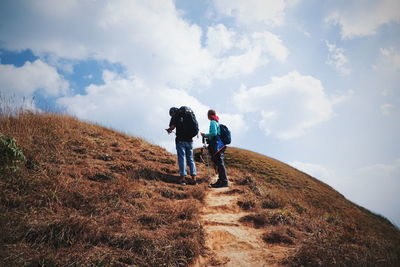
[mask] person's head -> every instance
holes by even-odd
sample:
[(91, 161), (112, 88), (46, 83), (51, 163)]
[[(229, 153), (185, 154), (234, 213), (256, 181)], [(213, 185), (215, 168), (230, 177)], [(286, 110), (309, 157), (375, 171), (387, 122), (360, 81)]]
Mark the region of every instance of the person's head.
[(178, 110), (179, 109), (175, 107), (171, 107), (169, 111), (169, 114), (171, 117), (175, 115)]
[(212, 109), (208, 110), (208, 111), (207, 115), (209, 120), (211, 120), (213, 115), (214, 117), (216, 115), (216, 111)]

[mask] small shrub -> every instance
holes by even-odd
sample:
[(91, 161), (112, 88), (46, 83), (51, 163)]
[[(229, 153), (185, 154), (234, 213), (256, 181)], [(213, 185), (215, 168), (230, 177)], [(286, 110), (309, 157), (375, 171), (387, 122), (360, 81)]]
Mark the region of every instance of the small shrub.
[(144, 234), (140, 233), (135, 233), (131, 235), (127, 235), (115, 234), (114, 236), (110, 237), (109, 244), (113, 247), (114, 247), (127, 250), (127, 249), (132, 250), (139, 253), (146, 253), (146, 251), (154, 249), (155, 245), (153, 239), (150, 237)]
[(52, 254), (48, 254), (44, 255), (38, 255), (28, 261), (23, 265), (25, 266), (57, 266), (57, 261)]
[(250, 185), (254, 183), (252, 178), (249, 176), (247, 176), (245, 177), (239, 181), (238, 180), (238, 185)]
[(160, 161), (158, 162), (171, 165), (175, 165), (176, 163), (176, 161), (171, 159), (168, 159), (162, 158), (158, 160)]
[(296, 211), (297, 212), (300, 214), (304, 214), (302, 213), (306, 212), (307, 209), (298, 203), (294, 202), (291, 203), (291, 204)]
[(104, 155), (96, 155), (95, 154), (94, 159), (97, 159), (108, 162), (109, 161), (113, 161), (114, 159), (114, 157), (110, 155), (106, 154)]
[(244, 194), (244, 191), (239, 189), (235, 189), (237, 188), (233, 189), (232, 189), (226, 192), (223, 193), (227, 195), (240, 194)]
[(80, 192), (78, 191), (65, 191), (62, 200), (63, 204), (67, 207), (70, 207), (76, 209), (81, 209), (89, 204), (89, 200)]
[(84, 148), (75, 148), (71, 150), (74, 152), (80, 154), (86, 154), (87, 152), (88, 151)]
[(168, 188), (158, 188), (157, 190), (160, 194), (162, 196), (166, 198), (173, 199), (186, 199), (190, 197), (188, 193), (182, 192), (177, 192)]
[(191, 237), (192, 236), (197, 232), (201, 231), (201, 225), (198, 223), (194, 223), (190, 221), (184, 220), (185, 221), (181, 221), (178, 225), (178, 227), (175, 227), (175, 231), (171, 233), (170, 238), (175, 239)]
[(21, 149), (17, 146), (15, 138), (11, 138), (4, 135), (0, 133), (0, 170), (7, 170), (18, 171), (20, 168), (17, 166), (21, 163), (25, 162), (26, 158), (23, 153)]
[(264, 200), (262, 202), (261, 207), (265, 209), (275, 209), (282, 208), (284, 205), (283, 201), (277, 196), (269, 194), (268, 194)]
[(152, 197), (152, 193), (149, 191), (142, 189), (132, 192), (131, 196), (134, 198), (142, 198), (147, 199)]
[(292, 213), (291, 212), (286, 210), (282, 210), (282, 211), (274, 213), (269, 216), (269, 220), (270, 224), (274, 225), (283, 224), (289, 225), (294, 224), (295, 220), (296, 220), (296, 216)]
[(241, 218), (240, 221), (243, 222), (250, 222), (254, 224), (254, 227), (258, 228), (262, 227), (266, 225), (275, 225), (282, 224), (289, 225), (294, 224), (294, 222), (296, 218), (293, 214), (287, 211), (283, 210), (283, 211), (272, 213), (264, 213), (247, 215)]
[(53, 221), (47, 224), (43, 222), (39, 224), (35, 225), (31, 225), (31, 227), (26, 234), (25, 238), (27, 242), (34, 243), (46, 243), (55, 248), (72, 246), (79, 241), (88, 241), (96, 243), (97, 237), (95, 231), (93, 231), (93, 225), (90, 219), (79, 216), (74, 216), (69, 218), (60, 218)]
[(268, 216), (265, 214), (254, 214), (250, 215), (247, 215), (243, 217), (238, 221), (243, 222), (249, 222), (253, 223), (256, 228), (259, 228), (264, 226), (268, 224), (269, 223)]
[(266, 243), (270, 243), (275, 244), (279, 243), (288, 244), (292, 244), (294, 243), (292, 239), (284, 233), (281, 231), (276, 230), (269, 233), (264, 234), (263, 239)]
[(256, 201), (252, 199), (248, 200), (245, 200), (236, 202), (238, 203), (236, 204), (244, 210), (250, 210), (256, 207)]
[(138, 220), (142, 225), (147, 226), (151, 229), (157, 229), (160, 225), (167, 224), (169, 223), (167, 222), (162, 214), (145, 214), (141, 216), (140, 216)]
[(152, 168), (146, 167), (141, 166), (139, 169), (132, 172), (131, 178), (133, 179), (137, 179), (139, 178), (147, 180), (158, 180), (161, 178), (161, 174)]
[(203, 202), (206, 196), (206, 188), (203, 186), (195, 186), (191, 191), (190, 193), (193, 198), (198, 200), (202, 202)]
[(88, 177), (89, 180), (101, 182), (108, 181), (112, 180), (114, 177), (114, 175), (110, 173), (97, 173), (93, 175)]
[(247, 176), (243, 178), (239, 180), (238, 180), (237, 184), (239, 185), (248, 186), (251, 191), (257, 196), (261, 196), (263, 191), (259, 186), (254, 180), (252, 177), (248, 176)]
[(183, 220), (193, 220), (198, 211), (198, 207), (194, 201), (188, 201), (188, 202), (179, 207), (177, 213), (177, 218)]

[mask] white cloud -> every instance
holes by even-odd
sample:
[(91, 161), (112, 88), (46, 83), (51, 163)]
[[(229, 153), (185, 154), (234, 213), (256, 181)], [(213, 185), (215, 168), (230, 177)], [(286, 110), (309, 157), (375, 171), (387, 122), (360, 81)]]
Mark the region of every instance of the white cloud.
[(348, 101), (352, 98), (354, 94), (354, 90), (350, 89), (346, 91), (348, 92), (342, 93), (341, 94), (339, 93), (333, 94), (330, 96), (331, 102), (333, 106), (342, 104), (343, 103)]
[(381, 105), (381, 114), (384, 116), (388, 116), (392, 113), (395, 108), (395, 106), (391, 104), (386, 104), (388, 103)]
[(374, 211), (384, 214), (399, 225), (400, 223), (400, 208), (398, 204), (398, 190), (400, 187), (400, 158), (399, 158), (389, 163), (383, 163), (371, 165), (357, 170), (354, 180), (354, 184), (362, 187), (357, 190), (353, 189), (352, 196), (354, 200)]
[(364, 177), (368, 176), (372, 178), (373, 177), (378, 177), (381, 179), (391, 179), (396, 182), (400, 184), (400, 158), (395, 160), (391, 163), (384, 163), (376, 164), (364, 167), (359, 169), (358, 172), (359, 175)]
[(340, 1), (339, 7), (328, 16), (326, 20), (329, 23), (341, 25), (341, 37), (348, 39), (361, 36), (367, 36), (375, 34), (380, 26), (393, 22), (398, 23), (400, 22), (400, 2), (397, 0), (382, 0), (378, 1), (374, 0), (355, 0), (351, 1)]
[[(137, 75), (156, 84), (172, 83), (181, 86), (190, 84), (190, 81), (207, 79), (207, 74), (214, 63), (211, 56), (207, 50), (201, 46), (202, 30), (196, 25), (190, 24), (181, 18), (172, 0), (161, 1), (155, 0), (137, 0), (93, 1), (89, 0), (56, 2), (47, 0), (39, 1), (7, 1), (2, 5), (9, 15), (2, 19), (2, 26), (0, 30), (0, 39), (6, 49), (13, 50), (31, 49), (36, 55), (50, 55), (55, 57), (73, 60), (84, 60), (89, 59), (106, 60), (112, 63), (119, 63), (126, 67), (128, 73)], [(19, 16), (13, 15), (20, 14), (20, 10), (24, 10), (24, 14)]]
[(228, 29), (222, 24), (218, 24), (218, 25), (212, 27), (208, 27), (207, 36), (207, 49), (214, 55), (219, 55), (225, 52), (233, 47), (234, 45), (235, 32)]
[[(104, 84), (100, 85), (91, 85), (86, 88), (86, 94), (60, 98), (57, 102), (66, 107), (68, 112), (75, 115), (79, 118), (98, 122), (144, 137), (153, 137), (159, 135), (169, 123), (169, 116), (168, 111), (171, 106), (190, 106), (197, 114), (206, 114), (207, 110), (206, 106), (202, 105), (199, 101), (182, 90), (174, 89), (149, 87), (144, 81), (136, 77), (123, 78), (117, 74), (109, 71), (104, 71), (103, 76)], [(206, 118), (201, 121), (203, 125), (206, 123)]]
[(337, 175), (334, 171), (327, 168), (323, 166), (316, 164), (300, 162), (301, 161), (294, 161), (288, 164), (318, 179), (325, 182), (326, 183), (331, 185), (336, 182), (335, 181)]
[(253, 34), (253, 38), (258, 41), (259, 44), (263, 47), (265, 47), (266, 51), (267, 51), (280, 62), (284, 62), (287, 59), (288, 55), (288, 51), (286, 47), (284, 45), (282, 41), (277, 35), (273, 34), (270, 32), (257, 32)]
[(337, 47), (335, 44), (332, 44), (327, 41), (326, 40), (326, 44), (328, 48), (329, 52), (328, 59), (326, 62), (327, 64), (332, 66), (342, 75), (348, 75), (352, 72), (351, 71), (347, 66), (348, 60), (344, 53), (346, 51), (342, 48)]
[[(209, 108), (183, 90), (161, 87), (150, 87), (142, 80), (136, 77), (132, 77), (124, 78), (112, 72), (104, 71), (103, 76), (104, 84), (100, 85), (91, 85), (86, 88), (86, 94), (60, 98), (58, 102), (61, 106), (65, 107), (68, 113), (73, 114), (82, 119), (97, 122), (134, 135), (136, 136), (143, 137), (152, 142), (163, 146), (172, 152), (175, 152), (174, 140), (173, 136), (168, 136), (164, 129), (168, 127), (170, 118), (168, 112), (170, 107), (188, 106), (192, 108), (196, 115), (199, 124), (200, 130), (204, 132), (208, 130), (209, 122), (206, 115)], [(229, 114), (221, 114), (221, 118), (225, 121), (230, 128), (235, 129), (243, 128), (244, 122), (241, 115)], [(201, 139), (195, 139), (195, 145), (200, 146)]]
[(395, 96), (398, 90), (398, 85), (400, 81), (400, 52), (399, 48), (391, 47), (380, 48), (380, 53), (376, 60), (376, 63), (371, 66), (374, 71), (374, 75), (378, 81), (382, 81), (379, 85), (380, 93), (384, 96), (391, 96), (391, 97)]
[(216, 26), (208, 28), (208, 32), (207, 47), (215, 57), (216, 66), (212, 73), (212, 77), (223, 79), (239, 75), (251, 74), (256, 69), (261, 66), (268, 64), (270, 55), (280, 62), (284, 62), (288, 55), (288, 51), (279, 37), (271, 32), (255, 32), (251, 35), (243, 34), (240, 35), (233, 31), (227, 29), (222, 25), (220, 24)]
[(13, 95), (16, 97), (31, 97), (34, 92), (39, 90), (46, 96), (58, 96), (66, 93), (69, 87), (68, 82), (64, 80), (62, 76), (58, 74), (56, 70), (52, 67), (40, 60), (37, 60), (32, 63), (27, 61), (22, 67), (16, 67), (13, 65), (0, 65), (0, 89), (2, 93), (9, 96)]
[(248, 130), (248, 127), (246, 123), (242, 114), (233, 114), (221, 113), (220, 116), (220, 121), (221, 123), (227, 125), (230, 130), (232, 135), (233, 143), (235, 142), (236, 137), (240, 136), (244, 136)]
[(214, 77), (221, 79), (225, 79), (231, 77), (239, 75), (247, 74), (251, 74), (257, 67), (267, 64), (269, 60), (267, 56), (261, 52), (260, 47), (250, 47), (245, 53), (237, 55), (231, 55), (220, 59), (218, 63), (219, 63), (215, 70)]
[[(49, 0), (29, 1), (17, 1), (5, 0), (3, 11), (0, 15), (4, 15), (3, 25), (0, 29), (0, 39), (5, 49), (16, 51), (30, 49), (37, 55), (51, 64), (68, 72), (73, 72), (72, 64), (83, 60), (92, 59), (121, 64), (126, 70), (128, 74), (137, 76), (156, 86), (165, 85), (189, 88), (198, 82), (208, 84), (213, 78), (224, 79), (237, 75), (251, 74), (255, 69), (268, 63), (270, 55), (282, 63), (287, 57), (288, 51), (279, 37), (269, 32), (260, 32), (249, 35), (245, 33), (239, 34), (221, 24), (208, 28), (206, 46), (202, 46), (202, 29), (195, 24), (191, 24), (182, 18), (180, 12), (175, 8), (173, 0), (160, 1), (156, 0), (137, 0), (93, 1), (89, 0), (77, 1), (73, 0), (65, 1), (61, 4)], [(20, 13), (24, 9), (24, 15), (13, 16)], [(279, 5), (268, 3), (268, 7)]]
[(271, 134), (279, 138), (288, 139), (303, 135), (308, 129), (322, 122), (330, 119), (333, 115), (332, 107), (333, 103), (326, 94), (325, 90), (320, 81), (310, 76), (304, 76), (295, 71), (285, 76), (279, 77), (273, 77), (270, 83), (266, 85), (247, 89), (243, 88), (233, 96), (236, 107), (243, 112), (258, 112), (261, 116), (260, 127), (267, 135)]
[(380, 51), (380, 56), (376, 65), (373, 65), (373, 68), (380, 71), (399, 72), (400, 70), (400, 50), (393, 47), (389, 47), (387, 48), (381, 48)]
[(238, 23), (244, 25), (249, 26), (258, 24), (272, 26), (282, 25), (284, 22), (285, 9), (289, 6), (293, 6), (297, 1), (273, 0), (249, 0), (245, 1), (239, 0), (213, 0), (216, 11), (221, 14), (227, 16), (234, 17)]

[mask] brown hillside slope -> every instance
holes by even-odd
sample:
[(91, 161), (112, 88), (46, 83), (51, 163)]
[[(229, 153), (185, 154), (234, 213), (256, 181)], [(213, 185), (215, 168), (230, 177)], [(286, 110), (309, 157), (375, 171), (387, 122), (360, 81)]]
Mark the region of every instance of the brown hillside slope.
[[(27, 158), (20, 172), (4, 171), (0, 173), (0, 266), (185, 266), (193, 262), (201, 253), (207, 236), (200, 222), (200, 210), (207, 205), (206, 199), (214, 190), (206, 188), (207, 180), (197, 186), (181, 186), (174, 183), (178, 176), (175, 156), (161, 148), (150, 144), (141, 139), (132, 137), (98, 126), (82, 122), (70, 117), (50, 114), (21, 114), (16, 118), (4, 117), (0, 119), (0, 132), (16, 139)], [(236, 186), (230, 193), (234, 194), (237, 207), (244, 210), (238, 224), (248, 227), (254, 227), (257, 233), (261, 233), (267, 248), (280, 246), (292, 252), (279, 263), (285, 265), (348, 265), (400, 266), (400, 232), (388, 221), (348, 201), (341, 195), (325, 184), (283, 163), (256, 153), (236, 148), (228, 148), (226, 155), (229, 177)], [(205, 178), (207, 171), (203, 164), (197, 164), (200, 176)]]
[(245, 193), (237, 204), (244, 210), (249, 211), (253, 214), (242, 217), (241, 222), (259, 229), (265, 229), (263, 239), (268, 244), (278, 244), (289, 247), (296, 247), (294, 253), (288, 257), (282, 263), (295, 266), (301, 265), (310, 266), (316, 265), (363, 266), (400, 266), (400, 231), (382, 216), (376, 215), (361, 207), (347, 200), (340, 194), (329, 186), (308, 175), (274, 159), (250, 151), (229, 147), (226, 152), (226, 164), (230, 170), (230, 176), (235, 183), (242, 186)]
[[(202, 227), (198, 223), (198, 211), (205, 196), (206, 182), (196, 186), (181, 186), (174, 183), (177, 177), (176, 156), (159, 147), (150, 144), (141, 139), (130, 137), (102, 127), (82, 122), (67, 116), (47, 114), (20, 114), (17, 118), (3, 117), (0, 121), (0, 132), (17, 140), (17, 144), (23, 151), (27, 159), (20, 172), (4, 171), (0, 172), (0, 266), (184, 266), (191, 262), (200, 253), (204, 240)], [(205, 170), (199, 165), (200, 177)]]

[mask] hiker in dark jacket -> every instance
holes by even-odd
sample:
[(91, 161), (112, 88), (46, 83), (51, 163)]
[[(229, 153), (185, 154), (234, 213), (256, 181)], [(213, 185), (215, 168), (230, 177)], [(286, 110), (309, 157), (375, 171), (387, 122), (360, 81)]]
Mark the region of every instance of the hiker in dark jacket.
[(210, 185), (213, 188), (228, 187), (228, 181), (224, 164), (224, 152), (226, 148), (225, 144), (221, 141), (220, 137), (220, 133), (219, 118), (216, 114), (215, 110), (210, 109), (207, 114), (210, 121), (209, 133), (205, 134), (206, 133), (201, 133), (202, 136), (207, 138), (209, 142), (209, 151), (212, 157), (212, 159), (218, 170), (218, 181)]
[[(171, 107), (169, 113), (171, 117), (169, 127), (165, 130), (170, 134), (176, 128), (176, 136), (175, 140), (177, 153), (179, 170), (180, 178), (180, 184), (185, 185), (187, 181), (191, 184), (197, 184), (196, 177), (197, 173), (195, 164), (193, 158), (193, 138), (185, 131), (185, 127), (183, 117), (181, 113), (182, 109), (188, 112), (194, 112), (186, 107), (182, 107), (179, 109), (175, 107)], [(186, 176), (187, 174), (186, 169), (186, 161), (187, 163), (190, 170), (191, 180), (186, 180)]]

